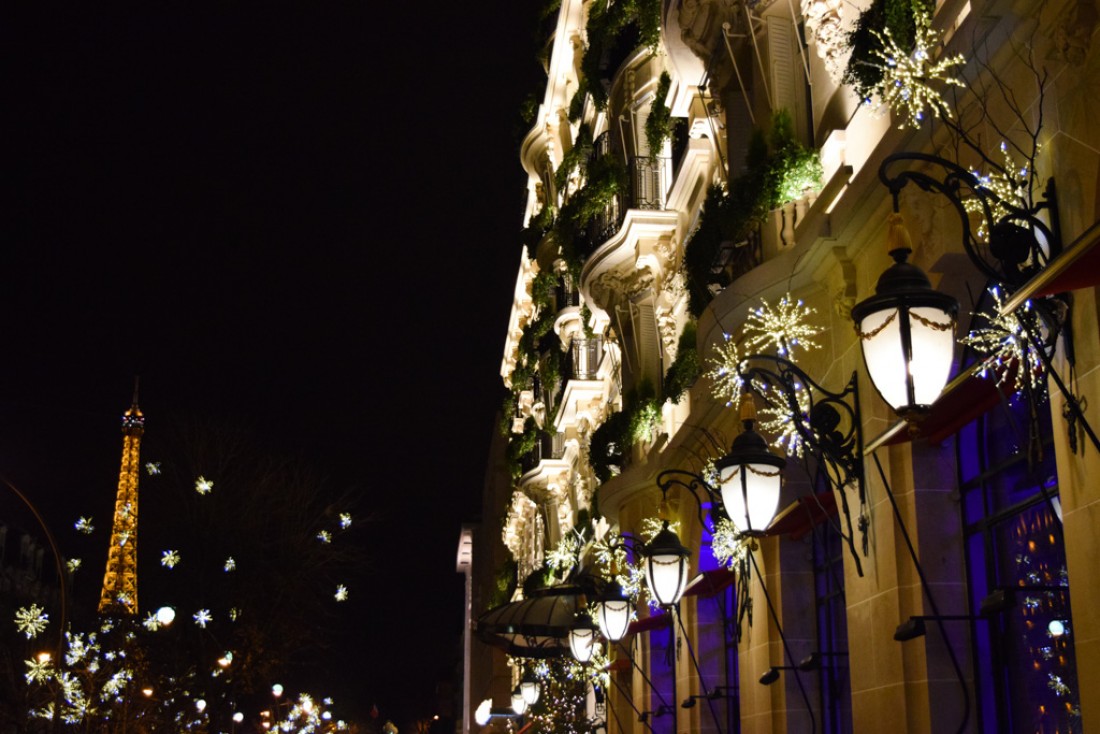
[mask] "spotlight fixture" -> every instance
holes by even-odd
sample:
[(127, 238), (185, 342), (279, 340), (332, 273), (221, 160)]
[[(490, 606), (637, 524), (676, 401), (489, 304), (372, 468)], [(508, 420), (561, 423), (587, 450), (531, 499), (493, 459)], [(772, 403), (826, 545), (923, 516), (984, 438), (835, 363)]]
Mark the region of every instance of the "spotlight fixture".
[(779, 677), (779, 671), (784, 670), (797, 670), (796, 666), (790, 666), (783, 665), (779, 666), (771, 666), (765, 673), (761, 675), (758, 682), (763, 685), (770, 685), (776, 682)]
[(801, 671), (810, 671), (820, 669), (822, 665), (822, 658), (827, 657), (848, 657), (848, 653), (844, 652), (832, 652), (814, 651), (804, 658), (797, 664), (797, 668)]

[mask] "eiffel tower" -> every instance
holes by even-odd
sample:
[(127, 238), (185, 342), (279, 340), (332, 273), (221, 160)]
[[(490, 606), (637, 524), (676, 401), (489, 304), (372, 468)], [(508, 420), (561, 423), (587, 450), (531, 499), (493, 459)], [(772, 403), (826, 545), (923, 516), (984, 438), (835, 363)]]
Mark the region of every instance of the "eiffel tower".
[(106, 569), (98, 608), (99, 614), (136, 615), (138, 610), (137, 579), (138, 485), (140, 460), (140, 445), (144, 430), (144, 417), (138, 406), (138, 391), (136, 381), (132, 405), (124, 414), (122, 420), (123, 448), (111, 537)]

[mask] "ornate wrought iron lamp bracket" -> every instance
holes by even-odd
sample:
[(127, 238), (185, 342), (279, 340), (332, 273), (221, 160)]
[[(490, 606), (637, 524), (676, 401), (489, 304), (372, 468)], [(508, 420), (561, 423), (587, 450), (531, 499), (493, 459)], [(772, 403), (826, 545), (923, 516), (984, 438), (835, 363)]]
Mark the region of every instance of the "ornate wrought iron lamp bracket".
[[(1004, 199), (975, 174), (948, 160), (927, 154), (901, 151), (886, 158), (879, 168), (879, 180), (892, 192), (894, 212), (899, 210), (899, 194), (908, 183), (914, 183), (923, 191), (942, 194), (952, 204), (959, 216), (962, 229), (962, 243), (969, 258), (983, 274), (1013, 291), (1046, 266), (1062, 249), (1059, 231), (1058, 211), (1053, 178), (1049, 180), (1040, 200), (1033, 204), (1029, 202), (1024, 206)], [(974, 201), (989, 230), (984, 236), (977, 234), (966, 201)], [(1049, 225), (1039, 216), (1045, 210), (1050, 220)], [(901, 170), (896, 169), (906, 165), (912, 166)]]
[(864, 557), (868, 554), (868, 526), (863, 512), (866, 496), (863, 462), (863, 443), (857, 374), (853, 372), (849, 380), (839, 393), (825, 389), (794, 363), (782, 357), (760, 354), (747, 356), (741, 363), (741, 377), (745, 386), (773, 409), (787, 416), (806, 451), (815, 460), (839, 495), (847, 529), (846, 538), (860, 576), (862, 572), (860, 559), (854, 545), (854, 530), (846, 489), (855, 488), (860, 509), (858, 527)]

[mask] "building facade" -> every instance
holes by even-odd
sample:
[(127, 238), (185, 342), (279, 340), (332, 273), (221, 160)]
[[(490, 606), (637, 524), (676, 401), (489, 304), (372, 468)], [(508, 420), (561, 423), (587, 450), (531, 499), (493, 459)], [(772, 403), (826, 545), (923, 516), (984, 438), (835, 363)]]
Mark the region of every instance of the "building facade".
[[(501, 371), (508, 394), (472, 558), (471, 624), (476, 636), (464, 727), (477, 732), (474, 711), (488, 698), (486, 728), (516, 727), (501, 710), (526, 676), (535, 676), (548, 696), (524, 715), (535, 731), (681, 732), (1100, 731), (1100, 617), (1094, 559), (1100, 554), (1100, 439), (1100, 349), (1096, 300), (1100, 134), (1090, 122), (1100, 56), (1092, 37), (1100, 17), (1094, 1), (922, 0), (792, 1), (678, 0), (626, 3), (561, 0), (543, 48), (547, 82), (520, 157), (529, 177), (525, 229)], [(736, 529), (736, 498), (719, 501), (723, 457), (748, 425), (785, 461), (773, 519)], [(636, 612), (622, 642), (598, 640), (593, 664), (570, 664), (568, 629), (618, 577)], [(639, 580), (649, 542), (663, 519), (690, 552), (687, 589), (675, 607), (659, 605)], [(959, 307), (934, 315), (924, 302), (867, 316), (872, 295), (889, 295), (884, 270), (906, 258)], [(945, 344), (953, 350), (941, 380), (915, 365)], [(883, 356), (877, 339), (895, 332), (913, 343)], [(902, 396), (869, 373), (895, 366)]]

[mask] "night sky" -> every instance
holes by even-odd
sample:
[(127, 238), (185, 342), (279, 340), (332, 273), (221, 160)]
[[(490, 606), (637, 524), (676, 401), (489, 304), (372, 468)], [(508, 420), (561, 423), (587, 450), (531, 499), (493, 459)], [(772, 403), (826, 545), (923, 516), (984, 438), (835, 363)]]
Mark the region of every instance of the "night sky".
[[(516, 270), (525, 178), (518, 159), (520, 101), (538, 86), (533, 39), (535, 2), (498, 3), (186, 3), (104, 8), (86, 4), (7, 9), (0, 23), (9, 88), (0, 108), (4, 152), (0, 173), (5, 178), (0, 271), (0, 472), (43, 508), (63, 546), (76, 516), (93, 512), (107, 531), (121, 452), (120, 418), (139, 374), (147, 440), (185, 415), (248, 423), (272, 452), (301, 455), (338, 487), (362, 491), (360, 539), (370, 560), (364, 585), (352, 590), (340, 646), (349, 652), (331, 689), (400, 718), (422, 701), (459, 648), (464, 583), (453, 567), (460, 523), (476, 519), (494, 416), (504, 394), (498, 373)], [(101, 558), (87, 558), (89, 577), (101, 578), (106, 543)]]

